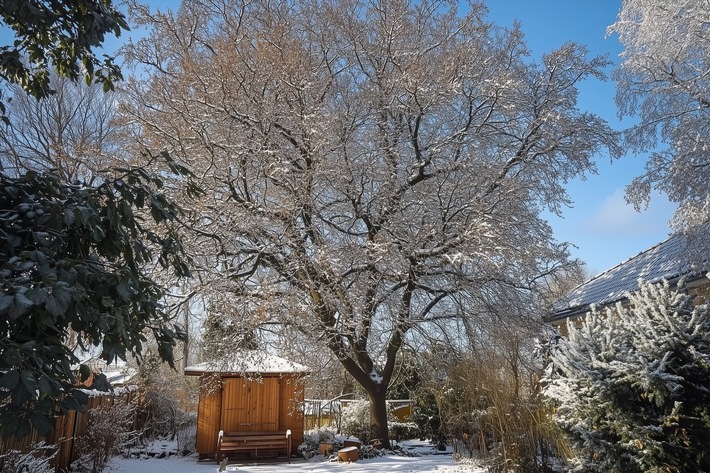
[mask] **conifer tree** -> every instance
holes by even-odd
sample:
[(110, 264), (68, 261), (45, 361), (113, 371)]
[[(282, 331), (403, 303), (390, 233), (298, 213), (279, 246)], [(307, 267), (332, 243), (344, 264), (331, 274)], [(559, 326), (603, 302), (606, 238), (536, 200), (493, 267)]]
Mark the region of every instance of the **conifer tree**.
[(561, 340), (551, 355), (550, 371), (547, 377), (545, 392), (557, 405), (556, 420), (564, 430), (577, 454), (572, 471), (607, 472), (673, 472), (710, 471), (710, 459), (706, 447), (710, 438), (710, 311), (708, 305), (694, 305), (693, 297), (671, 287), (667, 281), (660, 284), (642, 283), (638, 292), (629, 296), (629, 309), (618, 305), (604, 314), (595, 309), (586, 318), (580, 327), (569, 324), (570, 338)]

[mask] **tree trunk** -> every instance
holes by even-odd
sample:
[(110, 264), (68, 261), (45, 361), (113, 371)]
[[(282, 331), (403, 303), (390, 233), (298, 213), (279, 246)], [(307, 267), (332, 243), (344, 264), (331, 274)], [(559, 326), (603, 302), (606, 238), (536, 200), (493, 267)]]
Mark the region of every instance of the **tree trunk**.
[(190, 315), (189, 302), (185, 302), (183, 309), (185, 337), (185, 341), (183, 343), (183, 358), (182, 365), (183, 371), (189, 364), (189, 346), (190, 334), (189, 330), (190, 320)]
[(391, 448), (388, 430), (387, 408), (386, 401), (386, 391), (385, 386), (376, 383), (374, 391), (367, 390), (371, 408), (370, 415), (372, 439), (380, 439), (383, 448), (387, 449)]

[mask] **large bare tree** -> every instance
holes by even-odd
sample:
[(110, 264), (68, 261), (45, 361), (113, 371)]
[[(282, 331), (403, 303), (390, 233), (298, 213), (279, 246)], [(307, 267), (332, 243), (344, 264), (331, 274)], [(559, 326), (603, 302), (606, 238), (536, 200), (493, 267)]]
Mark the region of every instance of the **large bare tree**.
[(609, 27), (609, 33), (616, 33), (624, 47), (621, 65), (615, 73), (617, 84), (616, 100), (622, 115), (638, 117), (638, 124), (625, 132), (625, 144), (638, 154), (649, 155), (644, 173), (635, 179), (627, 188), (627, 198), (639, 208), (646, 206), (654, 190), (666, 193), (671, 201), (679, 204), (671, 225), (689, 236), (691, 256), (696, 263), (706, 265), (710, 241), (707, 236), (710, 216), (710, 68), (710, 3), (706, 0), (675, 0), (662, 2), (654, 0), (624, 0), (617, 22)]
[(241, 307), (247, 327), (259, 322), (273, 330), (298, 331), (311, 338), (313, 349), (329, 349), (371, 398), (373, 434), (388, 444), (385, 395), (400, 349), (407, 340), (447, 332), (462, 320), (471, 328), (499, 299), (524, 311), (534, 282), (566, 259), (565, 247), (554, 242), (550, 228), (538, 215), (544, 207), (556, 212), (568, 202), (562, 183), (594, 168), (592, 157), (603, 148), (617, 154), (616, 136), (602, 119), (576, 109), (577, 84), (590, 75), (601, 77), (605, 58), (588, 59), (584, 48), (570, 43), (535, 63), (529, 57), (520, 31), (499, 29), (485, 21), (485, 7), (475, 4), (460, 13), (456, 2), (387, 0), (259, 1), (185, 1), (177, 12), (155, 13), (134, 5), (135, 20), (150, 29), (145, 38), (126, 47), (124, 54), (136, 67), (124, 113), (142, 127), (144, 144), (150, 148), (165, 148), (200, 175), (207, 197), (191, 206), (193, 225), (198, 229), (192, 249), (200, 259), (209, 300)]
[(7, 173), (20, 174), (31, 170), (41, 172), (52, 170), (65, 182), (91, 182), (98, 174), (113, 165), (125, 164), (131, 155), (130, 144), (125, 141), (121, 126), (116, 121), (116, 94), (105, 93), (98, 84), (86, 85), (51, 73), (50, 85), (53, 91), (51, 95), (39, 99), (27, 94), (19, 85), (10, 85), (7, 90), (12, 104), (5, 113), (10, 122), (0, 129), (0, 169)]

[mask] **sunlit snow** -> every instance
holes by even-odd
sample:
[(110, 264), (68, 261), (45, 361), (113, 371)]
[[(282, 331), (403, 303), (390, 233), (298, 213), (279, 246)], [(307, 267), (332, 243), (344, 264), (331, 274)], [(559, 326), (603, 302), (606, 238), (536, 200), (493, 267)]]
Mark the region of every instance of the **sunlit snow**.
[[(391, 455), (370, 459), (361, 459), (352, 463), (332, 461), (319, 455), (309, 460), (293, 459), (292, 463), (268, 461), (257, 463), (239, 463), (226, 465), (226, 472), (255, 473), (334, 473), (338, 472), (359, 473), (374, 473), (386, 471), (396, 471), (400, 473), (485, 473), (484, 469), (468, 464), (457, 464), (453, 462), (451, 454), (425, 454), (415, 457), (410, 457)], [(218, 473), (220, 466), (213, 460), (198, 461), (195, 457), (172, 456), (165, 458), (151, 458), (144, 455), (141, 459), (130, 459), (115, 457), (109, 463), (105, 471), (115, 473)], [(431, 445), (420, 442), (403, 442), (411, 450), (426, 453), (431, 452)], [(158, 449), (167, 452), (176, 450), (173, 442), (165, 442), (157, 445)]]

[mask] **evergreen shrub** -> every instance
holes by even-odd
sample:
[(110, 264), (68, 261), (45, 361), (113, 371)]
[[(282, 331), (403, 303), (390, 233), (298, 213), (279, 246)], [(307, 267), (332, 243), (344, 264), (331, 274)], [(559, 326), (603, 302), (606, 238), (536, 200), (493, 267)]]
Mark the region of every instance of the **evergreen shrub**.
[(710, 421), (710, 311), (708, 305), (694, 305), (693, 297), (670, 287), (669, 283), (650, 284), (641, 282), (639, 291), (629, 295), (629, 307), (616, 306), (603, 315), (598, 309), (591, 312), (579, 327), (569, 324), (569, 337), (560, 341), (550, 354), (551, 362), (544, 384), (544, 392), (556, 405), (555, 420), (565, 432), (576, 454), (571, 466), (573, 471), (615, 473), (655, 472), (676, 473), (695, 471), (710, 471)]

